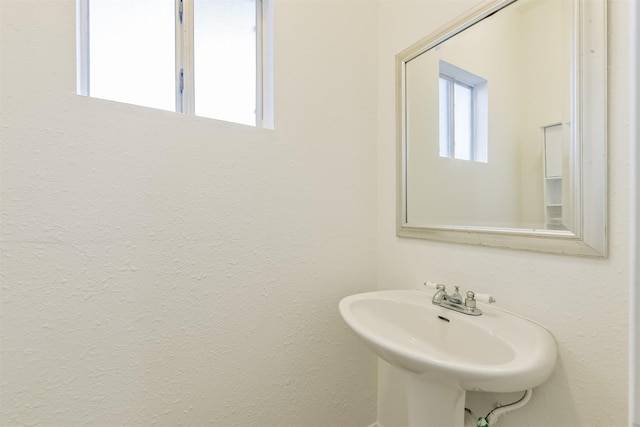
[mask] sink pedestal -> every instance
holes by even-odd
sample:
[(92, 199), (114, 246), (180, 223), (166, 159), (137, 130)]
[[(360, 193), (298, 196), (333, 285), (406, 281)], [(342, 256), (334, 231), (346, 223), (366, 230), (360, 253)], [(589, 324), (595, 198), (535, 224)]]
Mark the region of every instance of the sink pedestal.
[(465, 401), (466, 391), (451, 383), (403, 370), (403, 377), (407, 398), (407, 419), (409, 427), (464, 427)]

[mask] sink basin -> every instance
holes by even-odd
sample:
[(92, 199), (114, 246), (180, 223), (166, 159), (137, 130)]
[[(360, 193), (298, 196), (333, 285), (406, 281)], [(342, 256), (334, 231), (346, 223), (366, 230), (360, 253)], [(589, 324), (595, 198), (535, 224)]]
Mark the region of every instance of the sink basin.
[(545, 328), (533, 322), (487, 305), (477, 304), (484, 314), (477, 316), (470, 316), (432, 304), (432, 292), (420, 290), (392, 290), (366, 293), (349, 296), (343, 299), (339, 306), (341, 314), (346, 322), (378, 356), (395, 366), (419, 376), (424, 380), (435, 379), (439, 382), (448, 382), (451, 386), (465, 390), (495, 392), (509, 392), (522, 391), (538, 386), (547, 380), (554, 369), (557, 353), (556, 341)]

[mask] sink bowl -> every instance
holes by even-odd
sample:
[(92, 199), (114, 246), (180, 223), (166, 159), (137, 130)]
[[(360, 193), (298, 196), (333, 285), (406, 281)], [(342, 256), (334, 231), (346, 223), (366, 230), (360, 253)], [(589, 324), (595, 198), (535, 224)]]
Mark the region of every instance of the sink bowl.
[(359, 294), (346, 297), (339, 304), (341, 314), (345, 321), (378, 356), (395, 366), (418, 376), (421, 381), (435, 381), (449, 383), (450, 387), (473, 391), (502, 392), (522, 391), (538, 386), (547, 380), (554, 369), (557, 353), (556, 341), (544, 327), (516, 315), (479, 303), (478, 307), (484, 312), (479, 316), (470, 316), (432, 304), (432, 292), (420, 290), (392, 290)]

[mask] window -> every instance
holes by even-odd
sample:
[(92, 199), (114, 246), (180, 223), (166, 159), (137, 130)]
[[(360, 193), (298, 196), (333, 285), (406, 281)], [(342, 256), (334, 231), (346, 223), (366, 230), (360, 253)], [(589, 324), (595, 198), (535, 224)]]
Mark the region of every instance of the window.
[(487, 149), (487, 125), (488, 119), (487, 80), (440, 60), (439, 95), (439, 146), (440, 156), (473, 161), (488, 162)]
[(272, 123), (270, 104), (272, 99), (268, 56), (270, 41), (268, 0), (78, 0), (78, 94), (252, 125), (270, 127)]

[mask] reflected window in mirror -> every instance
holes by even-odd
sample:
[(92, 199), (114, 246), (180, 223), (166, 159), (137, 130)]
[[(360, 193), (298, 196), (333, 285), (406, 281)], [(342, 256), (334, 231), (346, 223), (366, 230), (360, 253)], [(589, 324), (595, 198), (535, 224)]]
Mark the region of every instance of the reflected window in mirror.
[(487, 135), (488, 107), (487, 80), (468, 71), (443, 61), (439, 61), (439, 151), (440, 157), (445, 157), (486, 163), (488, 159)]
[[(405, 49), (396, 56), (397, 158), (397, 236), (596, 257), (607, 256), (607, 146), (606, 142), (607, 76), (607, 0), (487, 0), (477, 7)], [(463, 106), (460, 114), (456, 114), (456, 88), (461, 88), (458, 104)], [(490, 136), (491, 162), (487, 161)], [(491, 105), (488, 109), (489, 85)]]

